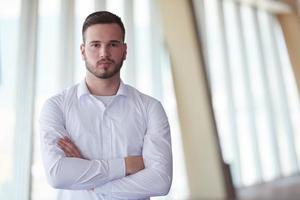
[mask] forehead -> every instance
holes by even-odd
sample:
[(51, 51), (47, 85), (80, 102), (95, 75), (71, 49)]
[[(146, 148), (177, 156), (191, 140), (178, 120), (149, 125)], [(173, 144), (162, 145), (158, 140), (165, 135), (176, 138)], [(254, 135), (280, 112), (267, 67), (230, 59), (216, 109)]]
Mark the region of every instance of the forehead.
[(87, 29), (85, 32), (85, 38), (87, 42), (90, 41), (95, 41), (95, 40), (104, 42), (107, 41), (116, 40), (121, 41), (122, 39), (123, 34), (121, 29), (118, 24), (113, 23), (111, 24), (96, 24), (89, 27)]

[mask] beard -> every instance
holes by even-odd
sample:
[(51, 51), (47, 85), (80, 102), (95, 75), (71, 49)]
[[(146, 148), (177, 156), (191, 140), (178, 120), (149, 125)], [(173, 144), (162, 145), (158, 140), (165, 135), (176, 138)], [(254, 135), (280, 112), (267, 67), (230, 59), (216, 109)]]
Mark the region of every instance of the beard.
[(121, 68), (123, 64), (124, 59), (122, 58), (120, 62), (116, 63), (115, 61), (108, 59), (105, 60), (111, 63), (109, 67), (110, 68), (105, 68), (101, 69), (97, 68), (97, 65), (102, 62), (102, 60), (98, 61), (95, 65), (91, 64), (88, 60), (85, 60), (86, 69), (95, 76), (100, 79), (108, 79), (114, 76), (119, 73)]

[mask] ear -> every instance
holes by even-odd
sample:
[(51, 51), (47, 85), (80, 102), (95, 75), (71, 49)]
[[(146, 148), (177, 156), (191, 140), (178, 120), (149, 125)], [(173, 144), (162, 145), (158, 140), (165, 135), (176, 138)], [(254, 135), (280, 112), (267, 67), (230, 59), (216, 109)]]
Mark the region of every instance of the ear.
[(81, 54), (82, 60), (85, 60), (85, 48), (84, 44), (81, 44), (80, 47)]
[(123, 60), (126, 60), (127, 54), (127, 44), (125, 43), (123, 48), (124, 48)]

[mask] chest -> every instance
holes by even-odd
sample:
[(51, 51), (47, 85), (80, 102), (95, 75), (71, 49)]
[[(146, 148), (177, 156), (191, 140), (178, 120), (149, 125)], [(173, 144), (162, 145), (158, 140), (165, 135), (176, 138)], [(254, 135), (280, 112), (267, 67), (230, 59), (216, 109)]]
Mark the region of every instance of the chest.
[(144, 136), (147, 130), (146, 119), (141, 109), (131, 106), (125, 104), (108, 109), (104, 109), (95, 104), (88, 104), (82, 105), (78, 104), (70, 107), (65, 117), (66, 129), (74, 142), (84, 156), (90, 159), (106, 159), (122, 157), (130, 155), (141, 155), (143, 146)]

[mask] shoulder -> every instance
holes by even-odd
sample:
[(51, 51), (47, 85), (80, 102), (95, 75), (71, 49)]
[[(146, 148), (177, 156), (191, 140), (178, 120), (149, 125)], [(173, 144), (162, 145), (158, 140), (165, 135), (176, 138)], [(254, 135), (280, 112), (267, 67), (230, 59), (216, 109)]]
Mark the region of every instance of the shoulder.
[(134, 102), (135, 106), (139, 107), (148, 119), (151, 116), (158, 115), (163, 116), (165, 119), (166, 115), (166, 114), (164, 109), (160, 101), (157, 99), (153, 97), (148, 95), (141, 92), (137, 89), (131, 86), (127, 85), (129, 95), (133, 102)]
[(169, 127), (168, 118), (164, 109), (160, 101), (155, 98), (141, 92), (135, 88), (128, 86), (131, 94), (131, 97), (135, 103), (135, 107), (136, 106), (142, 111), (144, 118), (146, 121), (147, 127), (152, 127), (150, 128), (157, 127)]
[(153, 97), (143, 93), (137, 89), (129, 85), (126, 85), (128, 92), (130, 98), (137, 103), (139, 103), (147, 107), (150, 107), (157, 104), (160, 104), (159, 100)]
[(63, 90), (56, 94), (52, 96), (47, 99), (46, 100), (43, 107), (55, 107), (61, 109), (67, 103), (73, 100), (74, 100), (75, 97), (77, 97), (77, 89), (79, 84), (77, 84)]
[(54, 121), (63, 121), (64, 115), (67, 106), (71, 101), (73, 96), (73, 101), (74, 99), (74, 95), (77, 99), (77, 85), (75, 85), (70, 87), (52, 96), (45, 101), (40, 111), (40, 113), (39, 120), (41, 124), (47, 124)]

